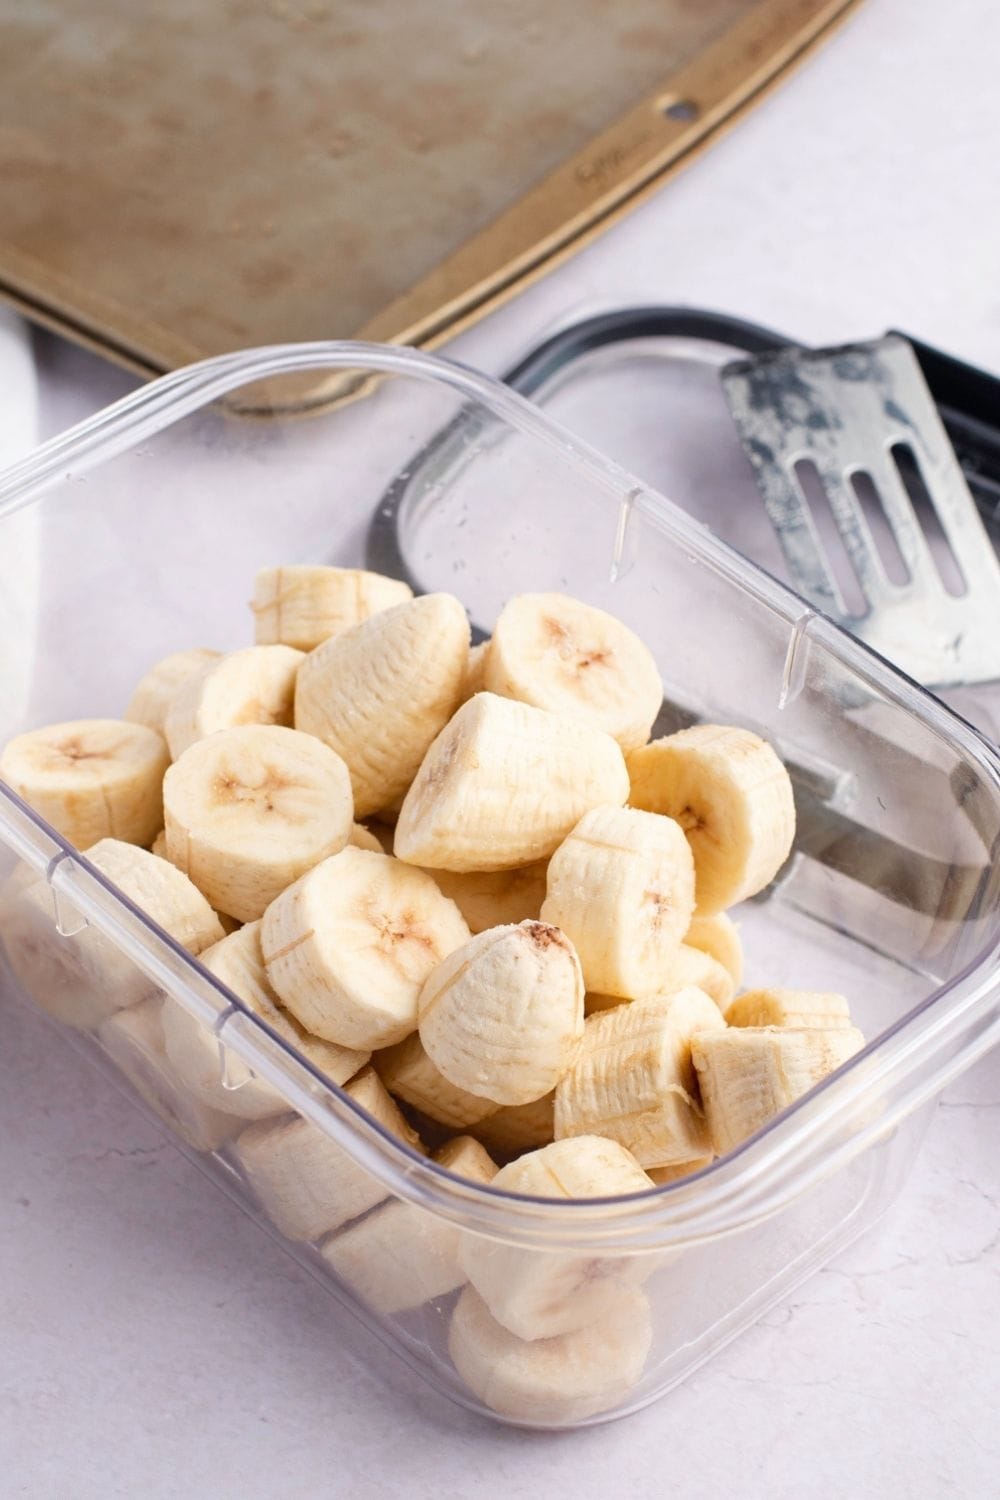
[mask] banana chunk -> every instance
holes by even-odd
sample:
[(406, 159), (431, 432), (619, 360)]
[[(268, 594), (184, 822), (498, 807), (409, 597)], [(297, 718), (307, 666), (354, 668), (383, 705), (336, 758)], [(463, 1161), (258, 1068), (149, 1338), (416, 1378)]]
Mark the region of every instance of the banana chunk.
[(551, 1091), (576, 1058), (584, 1028), (582, 975), (575, 949), (558, 927), (530, 921), (484, 931), (446, 958), (426, 979), (418, 1001), (419, 1037), (432, 1062), (454, 1086), (500, 1105), (521, 1105), (540, 1099)]
[(589, 808), (604, 804), (624, 804), (628, 794), (628, 776), (620, 748), (611, 736), (573, 720), (488, 693), (480, 693), (462, 706), (432, 744), (404, 800), (396, 827), (395, 855), (411, 864), (460, 872), (503, 870), (548, 858)]
[(657, 1186), (666, 1185), (690, 1176), (705, 1169), (713, 1163), (715, 1159), (714, 1154), (710, 1153), (704, 1156), (682, 1163), (667, 1167), (650, 1168), (646, 1169), (650, 1178)]
[(429, 1057), (416, 1032), (403, 1041), (376, 1054), (372, 1062), (386, 1088), (394, 1095), (433, 1121), (459, 1131), (482, 1120), (500, 1108), (493, 1101), (470, 1093), (454, 1085), (442, 1074)]
[(422, 985), (437, 964), (469, 939), (470, 933), (456, 906), (442, 894), (430, 876), (386, 855), (348, 847), (317, 866), (271, 903), (263, 917), (262, 946), (269, 980), (285, 1007), (312, 1033), (346, 1047), (372, 1050), (399, 1042), (417, 1028), (417, 1002)]
[(163, 785), (166, 842), (169, 861), (186, 872), (215, 908), (245, 922), (260, 918), (271, 901), (306, 871), (346, 845), (353, 824), (349, 777), (342, 761), (330, 749), (305, 734), (277, 725), (250, 724), (221, 731), (191, 745), (167, 771)]
[(715, 1151), (721, 1156), (732, 1150), (833, 1072), (864, 1046), (863, 1035), (851, 1025), (827, 1029), (755, 1028), (731, 1027), (719, 1032), (704, 1032), (692, 1038), (692, 1057), (699, 1079), (703, 1104)]
[(258, 645), (280, 643), (308, 652), (330, 638), (339, 635), (373, 615), (412, 598), (412, 589), (402, 581), (364, 570), (312, 565), (288, 565), (261, 569), (256, 576), (252, 608), (255, 619), (255, 639)]
[(384, 611), (312, 651), (300, 670), (295, 697), (295, 727), (319, 738), (341, 756), (350, 770), (356, 814), (360, 819), (382, 810), (407, 791), (431, 743), (457, 707), (468, 650), (469, 626), (463, 606), (449, 594), (431, 594)]
[(684, 939), (686, 945), (699, 949), (720, 963), (730, 974), (735, 991), (742, 981), (744, 969), (744, 955), (738, 925), (723, 911), (710, 916), (694, 916)]
[(173, 653), (154, 664), (138, 682), (123, 716), (125, 720), (142, 724), (163, 734), (167, 710), (174, 696), (189, 677), (220, 658), (221, 653), (207, 648), (195, 648)]
[(105, 1020), (98, 1030), (98, 1039), (108, 1055), (151, 1110), (195, 1150), (206, 1152), (217, 1150), (239, 1131), (240, 1121), (231, 1115), (216, 1110), (191, 1093), (175, 1072), (166, 1054), (161, 1023), (161, 997), (153, 996), (140, 1004), (119, 1012)]
[(372, 852), (383, 853), (383, 847), (378, 837), (361, 824), (353, 823), (348, 842), (351, 846)]
[[(524, 1248), (465, 1234), (460, 1255), (463, 1269), (491, 1313), (508, 1331), (525, 1340), (546, 1339), (573, 1332), (601, 1317), (617, 1300), (621, 1292), (642, 1283), (663, 1257), (614, 1255), (603, 1257)], [(616, 1196), (647, 1190), (653, 1185), (632, 1155), (618, 1143), (594, 1135), (559, 1141), (521, 1157), (501, 1169), (493, 1180), (495, 1189), (560, 1200)]]
[(210, 661), (186, 678), (171, 698), (164, 720), (164, 730), (172, 758), (176, 760), (191, 745), (221, 730), (251, 724), (292, 726), (296, 676), (305, 655), (284, 645), (245, 648)]
[[(166, 996), (161, 1016), (166, 1053), (176, 1072), (196, 1096), (214, 1108), (252, 1121), (288, 1111), (287, 1101), (275, 1087), (256, 1076), (217, 1036), (178, 1002)], [(327, 1077), (338, 1085), (347, 1082), (369, 1061), (369, 1052), (346, 1049), (308, 1034), (281, 1005), (267, 978), (260, 946), (260, 921), (249, 923), (200, 954), (200, 961), (256, 1014)]]
[(554, 1090), (542, 1098), (525, 1105), (501, 1108), (473, 1125), (472, 1132), (495, 1157), (505, 1161), (552, 1143), (554, 1136), (554, 1102), (555, 1094)]
[[(117, 944), (90, 925), (82, 925), (68, 937), (57, 929), (55, 903), (61, 900), (42, 877), (18, 883), (18, 888), (6, 894), (2, 939), (13, 971), (29, 995), (52, 1017), (79, 1030), (91, 1030), (116, 1011), (135, 1005), (156, 990), (156, 982), (123, 953)], [(148, 851), (118, 840), (104, 839), (85, 852), (87, 860), (119, 890), (189, 952), (196, 955), (223, 938), (220, 922), (204, 897), (183, 873)]]
[(652, 1320), (648, 1298), (638, 1290), (619, 1291), (593, 1323), (566, 1334), (527, 1342), (515, 1336), (494, 1319), (483, 1299), (469, 1286), (456, 1303), (449, 1328), (449, 1352), (458, 1373), (472, 1391), (487, 1407), (501, 1415), (538, 1426), (577, 1422), (617, 1407), (641, 1379), (652, 1343)]
[[(730, 973), (706, 952), (681, 944), (672, 955), (661, 976), (656, 994), (661, 997), (670, 995), (690, 986), (696, 987), (712, 998), (722, 1011), (733, 998), (734, 987)], [(589, 991), (585, 997), (585, 1016), (631, 1003), (628, 998)]]
[(0, 777), (62, 836), (82, 851), (106, 837), (146, 847), (151, 843), (163, 821), (161, 783), (170, 760), (162, 735), (144, 725), (118, 720), (95, 719), (64, 722), (26, 733), (11, 740), (0, 754)]
[(680, 826), (671, 819), (632, 808), (598, 807), (585, 814), (552, 856), (547, 869), (547, 892), (541, 918), (560, 927), (577, 947), (588, 991), (630, 997), (659, 992), (662, 978), (689, 925), (694, 906), (695, 872), (691, 849)]
[[(388, 1196), (387, 1187), (309, 1120), (296, 1116), (260, 1121), (245, 1128), (234, 1145), (236, 1158), (265, 1213), (284, 1236), (293, 1240), (314, 1241), (374, 1207)], [(376, 1121), (411, 1149), (423, 1154), (422, 1144), (380, 1082), (372, 1067), (365, 1067), (343, 1090)]]
[(629, 753), (630, 804), (677, 819), (687, 835), (695, 858), (697, 915), (710, 916), (762, 890), (777, 874), (791, 850), (795, 829), (795, 809), (791, 782), (786, 769), (770, 745), (749, 731), (734, 727), (699, 724)]
[[(457, 1225), (415, 1205), (396, 1199), (377, 1207), (374, 1212), (323, 1241), (319, 1249), (330, 1266), (368, 1305), (383, 1316), (392, 1316), (448, 1294), (466, 1282), (458, 1259), (463, 1232)], [(456, 1137), (433, 1156), (434, 1161), (460, 1177), (485, 1185), (495, 1177), (498, 1168), (481, 1145), (469, 1136)]]
[(625, 750), (644, 745), (663, 701), (662, 681), (652, 653), (628, 627), (607, 613), (569, 597), (554, 593), (518, 595), (507, 604), (498, 618), (485, 664), (484, 681), (488, 691), (589, 723), (614, 737)]
[(673, 1166), (703, 1158), (713, 1147), (697, 1097), (698, 1089), (692, 1058), (692, 1041), (696, 1033), (725, 1031), (725, 1023), (717, 1005), (701, 991), (691, 986), (673, 994), (640, 1001), (594, 1015), (586, 1021), (583, 1043), (576, 1064), (556, 1087), (554, 1122), (556, 1140), (601, 1135), (624, 1146), (643, 1167)]
[(782, 1026), (801, 1029), (814, 1027), (822, 1029), (847, 1028), (852, 1025), (847, 998), (838, 993), (809, 991), (783, 988), (749, 990), (733, 1001), (725, 1012), (727, 1024), (738, 1028)]
[(486, 657), (490, 644), (488, 639), (470, 647), (467, 658), (460, 689), (459, 704), (466, 702), (477, 693), (485, 690), (485, 673)]
[(497, 871), (459, 873), (443, 870), (429, 871), (444, 894), (455, 902), (474, 935), (493, 927), (539, 919), (542, 903), (545, 899), (547, 861), (539, 861), (527, 866)]

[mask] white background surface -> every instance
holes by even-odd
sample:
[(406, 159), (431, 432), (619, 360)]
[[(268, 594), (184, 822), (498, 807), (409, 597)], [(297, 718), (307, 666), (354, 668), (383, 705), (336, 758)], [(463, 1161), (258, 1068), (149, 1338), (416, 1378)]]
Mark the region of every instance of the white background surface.
[[(623, 1423), (563, 1437), (496, 1430), (439, 1399), (333, 1304), (109, 1087), (51, 1041), (41, 1021), (4, 1005), (0, 1053), (0, 1499), (271, 1500), (503, 1497), (748, 1497), (993, 1497), (1000, 1494), (1000, 1052), (953, 1086), (937, 1112), (917, 1171), (883, 1225), (666, 1400)], [(706, 158), (598, 244), (460, 341), (452, 352), (491, 371), (570, 315), (620, 303), (660, 300), (730, 310), (812, 340), (842, 341), (897, 325), (992, 369), (1000, 369), (999, 14), (986, 0), (870, 0), (836, 40)], [(128, 389), (129, 378), (47, 337), (39, 340), (43, 436)]]

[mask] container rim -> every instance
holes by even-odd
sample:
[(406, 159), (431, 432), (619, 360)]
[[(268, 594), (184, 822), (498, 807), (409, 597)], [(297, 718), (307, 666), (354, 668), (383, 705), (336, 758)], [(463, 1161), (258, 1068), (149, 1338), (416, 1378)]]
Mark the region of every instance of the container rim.
[[(400, 1196), (493, 1238), (549, 1249), (639, 1251), (727, 1234), (772, 1215), (880, 1139), (1000, 1040), (1000, 910), (992, 941), (956, 976), (867, 1045), (859, 1054), (735, 1150), (695, 1175), (625, 1197), (564, 1201), (531, 1197), (467, 1182), (420, 1156), (387, 1132), (126, 898), (0, 781), (0, 838), (67, 895), (82, 914), (114, 939), (190, 1009), (219, 1011), (217, 1032), (249, 1066), (296, 1098), (291, 1102)], [(973, 763), (1000, 803), (1000, 755), (975, 729), (883, 658), (811, 609), (797, 595), (713, 535), (706, 527), (501, 384), (452, 360), (399, 346), (333, 341), (263, 347), (208, 359), (153, 381), (55, 437), (0, 474), (0, 520), (41, 497), (56, 484), (87, 472), (245, 385), (315, 368), (413, 377), (451, 388), (550, 448), (619, 501), (648, 509), (666, 532), (708, 566), (766, 604), (799, 631), (804, 625), (830, 655), (891, 700), (920, 718)]]

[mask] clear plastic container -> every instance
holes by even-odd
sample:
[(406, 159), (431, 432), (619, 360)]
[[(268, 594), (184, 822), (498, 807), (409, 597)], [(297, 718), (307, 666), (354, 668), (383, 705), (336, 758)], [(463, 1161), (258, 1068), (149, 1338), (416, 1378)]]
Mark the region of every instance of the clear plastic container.
[[(747, 724), (767, 735), (793, 770), (799, 825), (794, 855), (773, 885), (740, 913), (751, 981), (844, 991), (870, 1043), (864, 1052), (731, 1155), (694, 1177), (624, 1199), (559, 1202), (518, 1197), (453, 1176), (368, 1113), (373, 1086), (338, 1088), (205, 971), (0, 783), (1, 927), (12, 961), (0, 1004), (21, 993), (50, 1012), (66, 994), (98, 996), (107, 1018), (96, 1031), (59, 1028), (173, 1130), (183, 1149), (332, 1292), (436, 1387), (464, 1405), (525, 1425), (570, 1428), (624, 1414), (660, 1396), (873, 1222), (904, 1182), (935, 1095), (1000, 1037), (1000, 758), (976, 732), (655, 493), (495, 383), (421, 353), (334, 343), (237, 354), (164, 378), (54, 441), (0, 479), (0, 581), (21, 625), (2, 645), (0, 738), (58, 719), (120, 715), (137, 678), (157, 657), (192, 644), (229, 649), (253, 640), (248, 601), (254, 570), (275, 561), (363, 562), (372, 514), (379, 514), (366, 556), (380, 562), (395, 549), (421, 587), (453, 590), (485, 631), (508, 595), (529, 588), (561, 588), (613, 611), (640, 632), (658, 658), (667, 692), (661, 728), (693, 717)], [(503, 1269), (510, 1295), (577, 1308), (586, 1328), (565, 1343), (490, 1345), (477, 1366), (476, 1322), (460, 1314), (464, 1380), (449, 1355), (449, 1333), (469, 1261), (488, 1256)], [(369, 376), (365, 397), (308, 419), (248, 417), (233, 409), (266, 400), (261, 382), (320, 368)], [(163, 1048), (163, 1004), (177, 1004), (205, 1028), (211, 1076), (194, 1095)]]

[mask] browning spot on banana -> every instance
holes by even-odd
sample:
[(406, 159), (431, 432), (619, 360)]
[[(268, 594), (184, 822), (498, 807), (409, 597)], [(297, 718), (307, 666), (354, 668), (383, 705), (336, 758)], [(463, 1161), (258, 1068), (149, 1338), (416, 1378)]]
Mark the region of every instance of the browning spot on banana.
[(522, 924), (532, 944), (540, 951), (544, 951), (551, 947), (558, 947), (569, 950), (569, 944), (563, 933), (557, 928), (549, 924), (533, 921)]
[(88, 751), (79, 738), (72, 738), (62, 742), (53, 748), (55, 758), (77, 763), (90, 760), (102, 760), (113, 757), (121, 747), (117, 744), (110, 745), (96, 751)]

